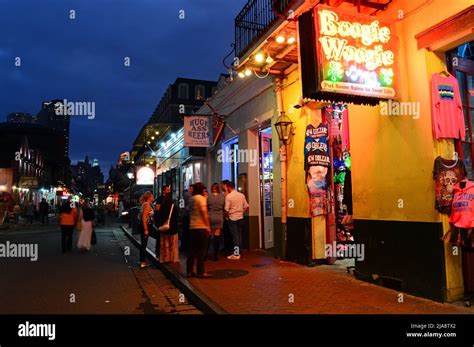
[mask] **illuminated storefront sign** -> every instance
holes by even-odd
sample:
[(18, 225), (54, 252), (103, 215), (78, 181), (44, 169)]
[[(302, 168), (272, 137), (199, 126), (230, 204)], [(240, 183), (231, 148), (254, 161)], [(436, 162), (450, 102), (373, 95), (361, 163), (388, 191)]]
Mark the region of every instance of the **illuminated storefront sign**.
[(153, 185), (154, 183), (154, 177), (155, 177), (153, 169), (149, 167), (143, 166), (145, 167), (140, 167), (137, 169), (136, 180), (136, 184), (139, 185)]
[(320, 91), (389, 99), (394, 98), (396, 94), (395, 84), (396, 80), (396, 40), (390, 25), (382, 23), (374, 17), (352, 13), (340, 12), (328, 7), (321, 6), (315, 8), (317, 61), (320, 78)]

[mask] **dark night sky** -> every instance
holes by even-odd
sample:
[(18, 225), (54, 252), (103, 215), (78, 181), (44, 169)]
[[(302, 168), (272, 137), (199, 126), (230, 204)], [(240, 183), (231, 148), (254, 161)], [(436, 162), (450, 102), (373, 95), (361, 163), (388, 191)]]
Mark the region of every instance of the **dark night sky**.
[[(229, 53), (234, 33), (233, 19), (248, 0), (0, 0), (0, 121), (4, 120), (9, 112), (22, 112), (37, 113), (43, 100), (66, 98), (70, 101), (90, 101), (96, 104), (96, 118), (88, 120), (86, 116), (71, 117), (70, 157), (73, 162), (83, 159), (86, 154), (91, 158), (99, 158), (103, 173), (107, 176), (110, 165), (116, 164), (119, 153), (130, 148), (141, 126), (147, 121), (168, 85), (178, 77), (184, 77), (215, 80), (224, 69), (222, 58)], [(124, 67), (124, 57), (131, 57), (131, 67)], [(76, 10), (76, 20), (69, 19), (70, 9)], [(22, 67), (15, 67), (15, 57), (21, 57)], [(180, 9), (185, 10), (185, 19), (179, 19)]]

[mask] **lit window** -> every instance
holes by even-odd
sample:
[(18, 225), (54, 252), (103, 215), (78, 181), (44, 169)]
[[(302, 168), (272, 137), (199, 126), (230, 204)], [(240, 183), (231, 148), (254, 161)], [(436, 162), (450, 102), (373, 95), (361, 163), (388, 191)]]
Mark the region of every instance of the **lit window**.
[(195, 88), (195, 99), (198, 100), (204, 100), (205, 98), (205, 87), (202, 85), (196, 85)]

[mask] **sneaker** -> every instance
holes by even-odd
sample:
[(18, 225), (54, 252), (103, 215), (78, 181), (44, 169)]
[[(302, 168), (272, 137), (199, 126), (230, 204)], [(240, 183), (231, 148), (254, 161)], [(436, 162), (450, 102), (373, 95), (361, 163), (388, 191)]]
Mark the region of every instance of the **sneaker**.
[(227, 259), (234, 260), (238, 260), (240, 259), (240, 255), (231, 255), (227, 257)]
[(150, 264), (146, 262), (142, 262), (141, 264), (140, 262), (140, 268), (142, 269), (148, 267)]

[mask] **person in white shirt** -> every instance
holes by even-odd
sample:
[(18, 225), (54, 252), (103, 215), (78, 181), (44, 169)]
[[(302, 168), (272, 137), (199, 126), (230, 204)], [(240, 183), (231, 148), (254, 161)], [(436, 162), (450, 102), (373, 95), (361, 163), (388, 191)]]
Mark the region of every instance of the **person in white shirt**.
[(241, 250), (242, 244), (242, 236), (244, 224), (243, 221), (243, 213), (247, 210), (249, 206), (244, 195), (241, 193), (235, 190), (235, 184), (232, 182), (228, 182), (227, 187), (229, 192), (225, 198), (225, 207), (224, 207), (226, 215), (228, 218), (228, 223), (230, 232), (232, 236), (233, 245), (234, 253), (227, 258), (236, 260), (240, 259)]

